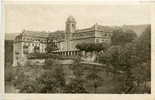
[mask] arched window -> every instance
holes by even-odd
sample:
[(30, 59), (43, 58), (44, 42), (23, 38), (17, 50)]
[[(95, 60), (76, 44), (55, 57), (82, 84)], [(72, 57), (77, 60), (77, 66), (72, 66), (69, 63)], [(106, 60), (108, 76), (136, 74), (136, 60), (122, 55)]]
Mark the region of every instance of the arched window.
[(40, 51), (40, 47), (38, 46), (34, 46), (34, 53), (39, 53)]
[(28, 47), (29, 46), (25, 45), (23, 47), (23, 52), (24, 54), (28, 54)]

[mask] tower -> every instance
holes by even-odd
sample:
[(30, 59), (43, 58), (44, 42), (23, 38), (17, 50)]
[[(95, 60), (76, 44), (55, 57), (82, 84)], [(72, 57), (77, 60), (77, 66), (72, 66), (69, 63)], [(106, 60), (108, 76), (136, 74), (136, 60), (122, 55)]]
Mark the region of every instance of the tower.
[(72, 33), (74, 33), (76, 30), (76, 22), (73, 16), (69, 16), (67, 19), (66, 24), (66, 30), (65, 35), (66, 45), (66, 49), (69, 50), (71, 49), (71, 45)]
[(66, 33), (74, 33), (76, 29), (76, 22), (73, 16), (69, 16), (67, 19), (66, 24)]

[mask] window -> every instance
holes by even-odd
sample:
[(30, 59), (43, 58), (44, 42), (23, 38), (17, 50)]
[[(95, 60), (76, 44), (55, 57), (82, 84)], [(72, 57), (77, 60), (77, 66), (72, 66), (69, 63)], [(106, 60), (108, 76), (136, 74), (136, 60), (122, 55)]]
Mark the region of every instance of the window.
[(20, 54), (18, 53), (20, 52), (15, 52), (16, 55)]
[(96, 39), (96, 43), (99, 43), (99, 39)]
[(72, 24), (72, 27), (75, 28), (74, 24)]
[(40, 51), (40, 47), (36, 46), (34, 48), (34, 53), (39, 53)]
[(23, 52), (24, 54), (28, 54), (28, 47), (29, 46), (25, 45), (23, 47)]

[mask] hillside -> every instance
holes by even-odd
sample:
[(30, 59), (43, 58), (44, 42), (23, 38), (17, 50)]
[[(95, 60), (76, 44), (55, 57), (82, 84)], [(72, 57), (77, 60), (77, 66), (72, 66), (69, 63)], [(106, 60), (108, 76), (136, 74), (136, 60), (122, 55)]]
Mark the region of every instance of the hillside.
[(15, 38), (18, 34), (16, 33), (6, 33), (5, 36), (5, 40), (14, 40)]
[(137, 35), (138, 36), (140, 36), (149, 25), (150, 24), (144, 24), (142, 25), (123, 25), (122, 28), (125, 29), (130, 29), (134, 31)]

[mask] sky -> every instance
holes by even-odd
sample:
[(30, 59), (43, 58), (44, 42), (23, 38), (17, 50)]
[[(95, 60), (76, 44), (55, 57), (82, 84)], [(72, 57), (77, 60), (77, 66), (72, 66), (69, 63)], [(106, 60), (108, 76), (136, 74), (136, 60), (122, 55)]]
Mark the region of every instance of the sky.
[(55, 4), (7, 4), (5, 7), (5, 29), (6, 33), (18, 33), (22, 32), (22, 30), (43, 31), (49, 31), (64, 30), (65, 28), (65, 22), (68, 16), (72, 15), (75, 19), (77, 23), (77, 29), (87, 28), (90, 27), (96, 23), (100, 25), (125, 25), (150, 24), (150, 10), (148, 6), (144, 5), (65, 5), (59, 4), (61, 5)]

